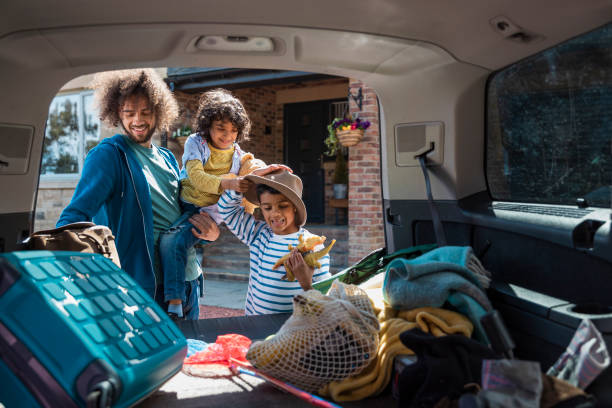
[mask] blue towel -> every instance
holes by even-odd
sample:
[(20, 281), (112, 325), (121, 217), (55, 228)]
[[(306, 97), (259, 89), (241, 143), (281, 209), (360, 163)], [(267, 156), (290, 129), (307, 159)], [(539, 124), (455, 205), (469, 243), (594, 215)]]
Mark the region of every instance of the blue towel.
[(408, 310), (424, 306), (441, 307), (447, 302), (458, 311), (468, 317), (474, 325), (474, 338), (480, 341), (487, 342), (486, 334), (480, 323), (480, 318), (493, 308), (482, 288), (483, 283), (488, 281), (487, 273), (473, 253), (471, 247), (461, 247), (445, 246), (431, 251), (415, 259), (396, 259), (388, 264), (383, 285), (383, 298), (393, 309)]

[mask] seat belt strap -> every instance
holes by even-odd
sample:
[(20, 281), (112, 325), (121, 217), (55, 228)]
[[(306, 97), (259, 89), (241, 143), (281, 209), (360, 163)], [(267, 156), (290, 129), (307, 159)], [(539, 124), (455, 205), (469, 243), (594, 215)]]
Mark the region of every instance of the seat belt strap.
[(430, 211), (437, 243), (439, 247), (446, 246), (447, 244), (445, 235), (436, 205), (433, 199), (428, 171), (426, 162), (427, 160), (426, 156), (435, 148), (432, 142), (432, 147), (427, 151), (415, 157), (419, 162), (424, 176), (428, 201)]

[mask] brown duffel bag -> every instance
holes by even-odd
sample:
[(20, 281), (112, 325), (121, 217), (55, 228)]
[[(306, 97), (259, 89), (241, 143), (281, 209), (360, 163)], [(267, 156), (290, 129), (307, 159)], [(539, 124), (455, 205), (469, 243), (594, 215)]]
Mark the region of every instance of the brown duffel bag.
[(47, 230), (43, 230), (32, 233), (23, 243), (25, 247), (30, 250), (71, 251), (101, 254), (114, 262), (117, 266), (121, 267), (119, 258), (115, 243), (115, 239), (111, 231), (108, 227), (101, 225), (97, 225), (91, 222), (75, 222), (58, 228)]

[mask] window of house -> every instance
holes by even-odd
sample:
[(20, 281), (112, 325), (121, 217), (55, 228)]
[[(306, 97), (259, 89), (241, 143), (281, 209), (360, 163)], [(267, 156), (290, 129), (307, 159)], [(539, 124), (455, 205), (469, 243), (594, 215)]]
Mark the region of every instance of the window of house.
[(78, 176), (81, 171), (85, 156), (100, 140), (100, 122), (92, 105), (93, 95), (91, 91), (68, 93), (57, 95), (51, 102), (46, 126), (44, 148), (41, 169), (41, 176), (50, 176), (69, 177), (73, 175)]
[(579, 198), (586, 199), (589, 205), (597, 207), (610, 207), (612, 188), (612, 24), (568, 41), (508, 67), (492, 75), (487, 86), (487, 137), (486, 168), (489, 190), (494, 200), (574, 205)]

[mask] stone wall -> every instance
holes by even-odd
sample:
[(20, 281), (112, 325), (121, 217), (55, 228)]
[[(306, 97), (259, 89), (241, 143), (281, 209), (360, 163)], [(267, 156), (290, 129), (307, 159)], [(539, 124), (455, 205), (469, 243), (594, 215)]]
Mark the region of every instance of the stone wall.
[(44, 230), (54, 228), (57, 221), (64, 207), (69, 203), (74, 191), (74, 187), (77, 181), (71, 181), (69, 182), (57, 182), (41, 183), (38, 190), (35, 218), (34, 230)]

